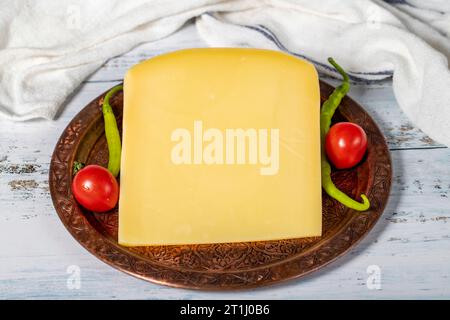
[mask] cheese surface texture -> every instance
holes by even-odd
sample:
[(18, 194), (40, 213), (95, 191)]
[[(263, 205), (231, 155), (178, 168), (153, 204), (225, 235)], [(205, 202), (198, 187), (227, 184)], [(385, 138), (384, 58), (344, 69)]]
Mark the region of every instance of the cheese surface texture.
[(286, 239), (321, 235), (322, 226), (320, 160), (320, 93), (317, 72), (312, 64), (280, 52), (254, 49), (208, 48), (183, 50), (155, 57), (134, 66), (127, 72), (124, 82), (124, 106), (119, 208), (119, 244), (130, 246), (217, 243)]

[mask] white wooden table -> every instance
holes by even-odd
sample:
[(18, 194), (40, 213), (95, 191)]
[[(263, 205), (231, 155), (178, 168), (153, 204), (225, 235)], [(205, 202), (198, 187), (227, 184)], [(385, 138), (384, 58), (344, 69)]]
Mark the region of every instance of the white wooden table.
[[(450, 298), (450, 149), (436, 143), (411, 124), (400, 110), (394, 98), (390, 81), (371, 86), (353, 85), (350, 96), (364, 106), (378, 123), (387, 138), (391, 152), (394, 170), (393, 185), (389, 203), (380, 221), (365, 239), (347, 255), (320, 271), (300, 280), (256, 290), (224, 293), (183, 290), (156, 285), (137, 279), (117, 271), (98, 260), (79, 245), (64, 228), (53, 207), (49, 193), (48, 178), (49, 163), (53, 149), (62, 131), (74, 115), (91, 100), (121, 80), (127, 68), (139, 61), (160, 53), (181, 48), (205, 46), (191, 25), (178, 33), (157, 43), (143, 45), (124, 55), (112, 59), (82, 84), (66, 105), (56, 121), (35, 120), (24, 123), (16, 123), (0, 120), (0, 299), (70, 298), (143, 299), (278, 299), (370, 298)], [(367, 285), (369, 273), (380, 268), (380, 287)], [(80, 287), (73, 283), (74, 270), (80, 270)], [(332, 80), (324, 79), (334, 85)]]

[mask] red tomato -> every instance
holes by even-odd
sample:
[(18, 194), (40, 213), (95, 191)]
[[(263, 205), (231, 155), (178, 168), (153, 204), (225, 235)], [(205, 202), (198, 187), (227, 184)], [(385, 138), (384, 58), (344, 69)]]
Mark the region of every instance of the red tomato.
[(79, 171), (75, 176), (72, 183), (72, 191), (76, 200), (86, 209), (96, 212), (104, 212), (113, 209), (117, 204), (119, 196), (119, 186), (117, 181), (113, 175), (105, 168), (97, 165), (88, 165)]
[(341, 169), (351, 168), (360, 162), (364, 155), (367, 149), (367, 136), (363, 129), (358, 124), (347, 122), (340, 122), (331, 127), (326, 137), (325, 144), (325, 148), (328, 159), (331, 161), (336, 168)]

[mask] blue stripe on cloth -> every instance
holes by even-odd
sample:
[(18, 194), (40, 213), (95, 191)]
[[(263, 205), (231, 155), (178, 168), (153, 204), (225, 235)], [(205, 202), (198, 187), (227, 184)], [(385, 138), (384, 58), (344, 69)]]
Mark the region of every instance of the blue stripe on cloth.
[[(294, 52), (285, 47), (284, 45), (272, 31), (268, 28), (263, 25), (258, 25), (254, 26), (250, 25), (238, 25), (238, 26), (255, 31), (263, 35), (267, 39), (274, 43), (280, 50), (290, 54), (297, 57), (307, 60), (326, 72), (326, 73), (335, 75), (336, 78), (339, 78), (339, 74), (330, 66), (326, 64), (322, 63), (300, 53)], [(374, 72), (359, 72), (349, 71), (349, 77), (351, 81), (361, 83), (368, 84), (377, 83), (387, 78), (392, 76), (393, 72), (388, 70), (384, 71)], [(360, 77), (365, 75), (370, 76), (380, 77), (376, 79), (371, 79)], [(217, 20), (219, 20), (210, 12), (205, 13), (211, 17)]]
[[(277, 37), (271, 30), (266, 27), (262, 25), (254, 26), (242, 25), (245, 27), (259, 32), (263, 34), (267, 38), (276, 44), (279, 49), (297, 57), (304, 59), (327, 71), (332, 73), (338, 75), (334, 68), (326, 64), (322, 63), (307, 56), (291, 51), (285, 47)], [(375, 82), (386, 79), (386, 77), (390, 77), (393, 73), (390, 71), (368, 72), (361, 72), (349, 71), (349, 77), (352, 81), (359, 82)], [(381, 79), (369, 79), (362, 77), (355, 76), (357, 75), (378, 76), (386, 76)]]

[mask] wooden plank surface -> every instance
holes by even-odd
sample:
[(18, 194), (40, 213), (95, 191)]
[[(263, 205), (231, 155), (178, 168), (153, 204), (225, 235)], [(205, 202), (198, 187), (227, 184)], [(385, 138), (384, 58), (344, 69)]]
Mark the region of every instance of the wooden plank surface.
[[(122, 79), (128, 67), (151, 56), (181, 48), (205, 46), (191, 25), (180, 32), (157, 43), (143, 45), (124, 55), (112, 59), (83, 83), (67, 104), (56, 121), (35, 120), (17, 124), (0, 119), (0, 299), (32, 298), (46, 298), (185, 299), (211, 298), (216, 299), (260, 299), (389, 298), (450, 298), (450, 150), (444, 146), (434, 142), (409, 122), (396, 103), (389, 80), (372, 86), (354, 85), (349, 95), (362, 104), (375, 119), (386, 136), (391, 150), (394, 170), (393, 187), (388, 205), (382, 218), (371, 233), (351, 252), (328, 267), (301, 280), (250, 291), (215, 293), (175, 289), (148, 283), (124, 274), (106, 265), (85, 251), (66, 231), (54, 211), (48, 188), (48, 171), (51, 154), (59, 136), (72, 117), (91, 100)], [(373, 267), (380, 271), (381, 288), (366, 285)], [(80, 288), (74, 288), (70, 284), (73, 269), (80, 272)], [(324, 79), (333, 84), (332, 80)]]

